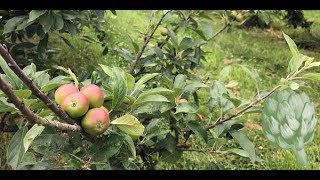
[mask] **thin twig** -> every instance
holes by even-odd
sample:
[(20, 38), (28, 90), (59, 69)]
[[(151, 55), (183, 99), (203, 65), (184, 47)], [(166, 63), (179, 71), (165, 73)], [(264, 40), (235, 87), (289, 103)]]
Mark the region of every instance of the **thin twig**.
[(7, 82), (5, 82), (0, 76), (0, 89), (5, 93), (8, 98), (15, 106), (15, 107), (19, 109), (25, 118), (26, 119), (31, 122), (39, 124), (44, 126), (56, 128), (61, 130), (70, 131), (81, 131), (81, 127), (80, 126), (76, 124), (72, 125), (65, 123), (60, 122), (56, 120), (49, 120), (41, 117), (36, 114), (30, 109), (17, 97), (15, 93)]
[(207, 154), (205, 153), (210, 153), (223, 154), (224, 152), (216, 150), (199, 149), (195, 148), (187, 148), (181, 147), (176, 149), (179, 151), (190, 151), (203, 153)]
[[(279, 88), (281, 87), (281, 85), (277, 85), (279, 86), (274, 87), (269, 93), (264, 96), (259, 98), (255, 101), (251, 103), (247, 106), (241, 110), (230, 116), (226, 118), (222, 119), (218, 118), (214, 123), (205, 127), (205, 130), (208, 131), (213, 128), (222, 123), (233, 119), (237, 117), (248, 110), (253, 107), (260, 102), (271, 95), (272, 94)], [(190, 130), (186, 132), (185, 137), (185, 142), (190, 138), (191, 134), (195, 134)]]
[(144, 43), (137, 54), (136, 58), (134, 60), (131, 65), (130, 70), (131, 71), (129, 71), (131, 75), (134, 75), (135, 74), (134, 71), (142, 55), (150, 40), (153, 35), (163, 20), (166, 15), (170, 12), (172, 11), (170, 10), (168, 11), (162, 15), (162, 16), (154, 28), (151, 32), (147, 37), (145, 41), (144, 42)]
[(66, 113), (65, 111), (64, 111), (54, 102), (36, 86), (32, 81), (21, 69), (16, 63), (15, 61), (7, 50), (7, 49), (4, 48), (2, 44), (0, 44), (0, 54), (7, 63), (8, 65), (14, 72), (28, 87), (32, 92), (32, 94), (39, 98), (40, 100), (44, 102), (49, 109), (50, 109), (57, 115), (62, 119), (66, 121), (67, 123), (72, 124), (76, 123), (76, 121), (70, 118), (69, 117)]

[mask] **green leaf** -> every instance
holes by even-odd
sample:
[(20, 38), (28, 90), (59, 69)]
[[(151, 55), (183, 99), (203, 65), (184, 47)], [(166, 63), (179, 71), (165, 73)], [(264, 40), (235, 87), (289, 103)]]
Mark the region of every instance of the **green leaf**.
[(77, 50), (76, 49), (71, 43), (69, 40), (61, 36), (60, 37), (68, 46), (70, 48), (73, 50)]
[(31, 144), (36, 137), (41, 134), (45, 127), (44, 126), (35, 124), (26, 134), (23, 140), (24, 152), (25, 153), (29, 148)]
[(194, 103), (188, 102), (186, 103), (182, 103), (176, 106), (176, 110), (175, 114), (180, 113), (196, 113), (198, 109), (198, 108)]
[(172, 38), (170, 39), (174, 46), (177, 47), (178, 47), (178, 39), (175, 33), (173, 33), (175, 32), (170, 29), (168, 29), (168, 35)]
[(296, 72), (302, 64), (308, 57), (304, 55), (299, 52), (297, 47), (295, 43), (289, 36), (284, 33), (283, 34), (285, 39), (290, 49), (291, 53), (293, 57), (291, 59), (289, 63), (288, 70), (289, 73)]
[(63, 84), (65, 84), (71, 80), (71, 78), (64, 76), (58, 76), (52, 79), (45, 85), (41, 87), (41, 91), (45, 93), (51, 91), (51, 90), (56, 88)]
[(46, 33), (49, 32), (49, 31), (52, 26), (54, 22), (54, 16), (52, 15), (46, 14), (44, 15), (39, 18), (39, 22), (42, 26), (43, 27), (43, 31)]
[(197, 121), (189, 121), (188, 120), (187, 125), (197, 136), (202, 138), (207, 144), (208, 141), (208, 136), (207, 132), (201, 124)]
[(249, 157), (252, 162), (256, 161), (256, 155), (254, 147), (254, 145), (243, 132), (236, 130), (233, 130), (229, 131), (230, 135), (237, 141), (244, 150), (248, 152)]
[(18, 111), (13, 104), (7, 102), (7, 99), (4, 97), (0, 97), (0, 112), (13, 112)]
[(163, 151), (161, 154), (161, 160), (165, 162), (173, 164), (177, 162), (182, 156), (182, 152), (180, 151), (175, 151), (172, 153), (171, 153), (168, 151)]
[(13, 169), (17, 169), (17, 168), (21, 161), (26, 150), (24, 149), (23, 142), (25, 136), (28, 130), (29, 129), (25, 126), (18, 130), (10, 141), (7, 151), (7, 157), (6, 155), (7, 161), (7, 162)]
[(30, 97), (32, 93), (32, 91), (27, 89), (21, 89), (19, 90), (14, 90), (14, 91), (16, 95), (17, 96), (22, 99), (26, 99)]
[(52, 27), (53, 30), (57, 30), (58, 31), (62, 29), (63, 29), (64, 25), (64, 22), (62, 16), (58, 14), (57, 14), (55, 15), (54, 16), (54, 21)]
[(13, 31), (15, 31), (16, 27), (20, 24), (27, 18), (29, 17), (25, 15), (22, 16), (17, 16), (12, 18), (8, 20), (4, 26), (4, 28), (3, 33), (5, 34), (9, 33)]
[(206, 33), (209, 38), (213, 36), (213, 30), (211, 26), (208, 22), (203, 21), (200, 23), (204, 29)]
[(39, 41), (37, 48), (37, 51), (40, 52), (44, 52), (47, 47), (49, 35), (47, 34), (45, 34), (43, 38)]
[(249, 156), (248, 152), (242, 149), (234, 148), (233, 149), (229, 149), (228, 151), (236, 154), (243, 157), (249, 158)]
[(127, 60), (127, 61), (132, 62), (134, 57), (133, 56), (130, 52), (131, 51), (126, 50), (128, 49), (120, 48), (116, 48), (115, 50), (120, 53), (121, 56)]
[(125, 73), (127, 85), (127, 92), (131, 91), (131, 90), (134, 86), (135, 82), (135, 78), (130, 74), (129, 73)]
[(20, 79), (10, 68), (7, 63), (3, 58), (4, 57), (0, 56), (0, 66), (4, 73), (11, 79), (13, 84), (10, 85), (12, 85), (14, 89), (18, 89), (22, 88), (24, 83), (23, 83)]
[(136, 82), (136, 86), (142, 85), (143, 84), (155, 77), (159, 75), (161, 73), (153, 73), (151, 74), (147, 74), (142, 77)]
[(135, 114), (139, 114), (143, 113), (152, 114), (155, 112), (158, 112), (163, 113), (173, 108), (174, 106), (170, 103), (159, 102), (156, 102), (152, 103), (148, 103), (144, 105), (141, 106), (132, 112)]
[(199, 89), (200, 88), (208, 88), (208, 85), (205, 84), (201, 82), (194, 82), (190, 84), (188, 84), (185, 88), (185, 92), (192, 93)]
[(172, 95), (173, 91), (162, 87), (157, 87), (159, 88), (155, 88), (147, 90), (141, 93), (138, 98), (139, 99), (143, 98), (150, 95), (158, 94), (163, 95), (168, 95), (166, 94)]
[(244, 72), (246, 72), (255, 82), (257, 85), (260, 81), (260, 79), (259, 75), (256, 70), (251, 67), (247, 65), (240, 65), (240, 66)]
[(222, 135), (224, 135), (231, 127), (233, 125), (238, 123), (235, 119), (231, 119), (233, 120), (226, 121), (218, 125), (214, 128), (215, 132), (216, 133), (218, 137), (222, 137)]
[(320, 73), (306, 73), (305, 75), (304, 73), (302, 77), (306, 79), (317, 81), (320, 81)]
[(35, 20), (39, 17), (45, 13), (47, 12), (44, 10), (32, 10), (31, 12), (30, 10), (28, 22), (31, 22)]
[(141, 136), (143, 134), (145, 127), (141, 124), (139, 120), (133, 116), (129, 114), (127, 114), (123, 116), (112, 121), (111, 120), (111, 124), (116, 125), (119, 129), (125, 133), (130, 134), (128, 135), (138, 137)]
[(182, 74), (178, 74), (175, 78), (174, 83), (174, 88), (180, 88), (184, 89), (186, 85), (186, 82), (187, 76)]
[(125, 97), (127, 92), (126, 93), (127, 88), (126, 81), (124, 75), (124, 73), (122, 69), (117, 67), (115, 67), (111, 70), (113, 70), (113, 74), (112, 78), (113, 82), (112, 91), (113, 89), (112, 109), (115, 109), (120, 106)]
[(113, 76), (113, 74), (112, 69), (108, 66), (101, 64), (98, 65), (102, 68), (102, 69), (105, 74), (111, 77)]
[(155, 47), (157, 48), (154, 48), (154, 50), (157, 56), (162, 60), (163, 60), (164, 56), (163, 52), (162, 51), (159, 47)]
[(133, 159), (134, 158), (135, 160), (136, 156), (136, 151), (134, 143), (131, 137), (127, 135), (124, 135), (125, 143), (126, 144), (128, 148), (131, 153)]
[(26, 152), (22, 158), (21, 162), (20, 163), (17, 168), (17, 170), (28, 170), (30, 169), (26, 166), (30, 166), (35, 164), (36, 162), (36, 160), (35, 155), (30, 152)]
[(112, 133), (102, 138), (100, 138), (95, 142), (90, 150), (93, 157), (93, 160), (99, 162), (104, 162), (108, 160), (111, 157), (118, 153), (120, 149), (124, 142), (123, 136), (121, 136), (117, 134)]
[(223, 67), (218, 76), (219, 78), (220, 79), (224, 79), (222, 78), (228, 77), (232, 69), (232, 66), (228, 65), (228, 66)]
[(66, 139), (64, 138), (60, 135), (55, 133), (52, 129), (50, 130), (54, 132), (46, 132), (47, 129), (44, 129), (42, 133), (36, 137), (31, 145), (31, 146), (34, 151), (43, 155), (50, 156), (54, 156), (54, 155), (67, 153), (69, 151), (67, 151), (70, 146)]
[(139, 47), (137, 43), (136, 43), (134, 39), (133, 41), (133, 39), (130, 35), (129, 37), (130, 39), (135, 51), (135, 53), (138, 53), (139, 49)]
[(283, 35), (289, 47), (293, 57), (295, 57), (299, 56), (300, 52), (299, 52), (297, 47), (294, 41), (287, 35), (283, 32)]
[(148, 103), (155, 102), (170, 102), (167, 98), (161, 95), (157, 94), (153, 95), (154, 94), (146, 96), (145, 96), (141, 98), (140, 97), (138, 98), (137, 99), (131, 107), (133, 109), (137, 109), (139, 107)]
[(211, 88), (210, 89), (210, 93), (211, 97), (219, 97), (223, 95), (223, 94), (227, 94), (227, 90), (224, 85), (220, 82), (215, 80), (214, 82), (213, 80), (213, 84)]

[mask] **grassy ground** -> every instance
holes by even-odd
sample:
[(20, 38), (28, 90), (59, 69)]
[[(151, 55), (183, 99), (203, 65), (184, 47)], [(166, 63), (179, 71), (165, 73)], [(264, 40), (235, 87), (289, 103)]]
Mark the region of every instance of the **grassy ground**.
[[(316, 39), (320, 38), (320, 11), (305, 11), (305, 15), (308, 20), (314, 21), (311, 31), (313, 36), (301, 29), (295, 29), (279, 25), (273, 29), (263, 30), (254, 28), (252, 29), (234, 28), (230, 33), (224, 32), (204, 47), (206, 51), (212, 51), (207, 56), (203, 68), (197, 70), (197, 74), (215, 79), (225, 64), (226, 60), (235, 60), (239, 63), (249, 65), (257, 70), (261, 78), (260, 89), (270, 89), (278, 82), (280, 78), (286, 75), (287, 64), (291, 57), (289, 49), (282, 35), (282, 31), (301, 43), (302, 45), (310, 43), (318, 45)], [(93, 68), (99, 63), (124, 67), (128, 66), (128, 62), (121, 57), (119, 57), (113, 48), (116, 45), (133, 49), (129, 39), (128, 34), (136, 38), (141, 36), (133, 29), (137, 28), (141, 31), (147, 26), (148, 20), (147, 11), (117, 11), (117, 16), (107, 13), (106, 21), (103, 25), (107, 30), (108, 34), (109, 48), (109, 53), (105, 56), (101, 55), (102, 47), (98, 44), (90, 44), (83, 41), (78, 37), (71, 37), (71, 43), (76, 47), (77, 51), (72, 50), (66, 45), (57, 36), (53, 36), (52, 44), (58, 43), (62, 45), (54, 60), (59, 64), (71, 68), (80, 72), (88, 68)], [(259, 116), (255, 115), (248, 115), (238, 119), (244, 122), (246, 126), (245, 130), (255, 146), (258, 155), (262, 158), (262, 162), (251, 163), (249, 159), (232, 154), (206, 154), (195, 152), (190, 152), (184, 153), (181, 159), (176, 164), (159, 163), (156, 169), (207, 169), (209, 162), (220, 163), (228, 169), (299, 169), (296, 164), (294, 157), (290, 151), (274, 148), (262, 135)], [(234, 71), (231, 77), (221, 80), (225, 83), (234, 80), (238, 82), (239, 92), (239, 96), (246, 98), (252, 97), (255, 93), (255, 86), (251, 84), (251, 79), (247, 77), (239, 71)], [(306, 148), (310, 163), (305, 169), (320, 169), (319, 157), (320, 153), (320, 126), (318, 126), (313, 143)], [(319, 61), (320, 58), (319, 47), (315, 46), (310, 49), (301, 49), (301, 52), (312, 57)], [(309, 93), (315, 103), (319, 114), (319, 94), (313, 93)], [(223, 150), (233, 147), (240, 147), (233, 140), (220, 148)], [(94, 32), (87, 29), (82, 33), (92, 37), (96, 36)], [(213, 23), (214, 29), (218, 29), (221, 24), (218, 20)], [(192, 139), (194, 146), (201, 146), (202, 142)], [(216, 142), (213, 142), (216, 146), (223, 143), (225, 139), (220, 139)], [(311, 84), (316, 88), (320, 88), (319, 84)]]

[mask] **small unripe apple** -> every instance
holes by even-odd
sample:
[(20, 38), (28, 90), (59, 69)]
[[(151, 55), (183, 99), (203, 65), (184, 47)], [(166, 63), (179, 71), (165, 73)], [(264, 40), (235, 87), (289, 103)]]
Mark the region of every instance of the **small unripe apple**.
[(69, 83), (71, 84), (65, 84), (61, 86), (55, 91), (55, 95), (54, 95), (56, 103), (60, 105), (61, 105), (62, 102), (65, 97), (69, 95), (80, 91), (78, 89), (74, 84)]
[(242, 22), (244, 19), (243, 15), (240, 13), (238, 15), (237, 13), (236, 20), (238, 22)]
[(168, 34), (168, 29), (166, 28), (161, 28), (160, 32), (162, 36), (167, 36)]
[(62, 102), (61, 105), (61, 107), (71, 118), (75, 118), (80, 117), (86, 114), (89, 108), (89, 103), (88, 99), (85, 95), (80, 92), (76, 92), (65, 97)]
[(96, 136), (103, 134), (108, 128), (110, 124), (110, 120), (108, 111), (105, 107), (102, 107), (98, 108), (94, 108), (89, 110), (83, 118), (81, 122), (82, 128), (83, 126), (84, 131), (91, 135)]
[(104, 95), (102, 89), (98, 86), (94, 84), (89, 84), (81, 88), (80, 92), (82, 93), (88, 98), (89, 102), (89, 107), (92, 108), (98, 108), (102, 106), (104, 101)]

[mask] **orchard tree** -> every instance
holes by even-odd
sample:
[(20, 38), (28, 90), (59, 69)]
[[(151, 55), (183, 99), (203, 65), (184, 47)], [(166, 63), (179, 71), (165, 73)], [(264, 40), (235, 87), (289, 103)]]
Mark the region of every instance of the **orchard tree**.
[[(222, 32), (230, 27), (231, 23), (227, 11), (217, 12), (188, 10), (180, 11), (167, 10), (169, 11), (155, 11), (146, 30), (142, 33), (144, 37), (140, 47), (136, 39), (132, 39), (133, 50), (121, 48), (117, 51), (131, 64), (127, 69), (100, 64), (87, 80), (80, 81), (70, 68), (59, 67), (61, 74), (52, 78), (45, 69), (40, 71), (33, 62), (22, 69), (10, 54), (10, 49), (0, 44), (0, 66), (3, 72), (0, 77), (0, 99), (1, 107), (0, 112), (4, 114), (1, 120), (1, 131), (15, 131), (6, 152), (6, 162), (0, 162), (14, 169), (152, 169), (160, 161), (174, 163), (185, 153), (192, 151), (204, 153), (214, 153), (215, 146), (211, 143), (218, 138), (234, 139), (243, 149), (233, 149), (234, 153), (247, 155), (252, 162), (262, 160), (256, 153), (254, 145), (243, 131), (244, 126), (238, 120), (241, 115), (256, 112), (261, 113), (261, 120), (264, 134), (271, 143), (281, 148), (290, 148), (297, 159), (299, 165), (305, 165), (309, 162), (303, 147), (312, 142), (317, 120), (313, 104), (303, 89), (309, 87), (304, 80), (320, 80), (320, 75), (311, 71), (311, 68), (319, 66), (320, 62), (314, 62), (313, 58), (300, 53), (292, 39), (283, 33), (293, 57), (288, 64), (288, 74), (279, 81), (278, 85), (263, 91), (259, 90), (259, 75), (253, 68), (244, 64), (231, 64), (222, 69), (220, 74), (227, 76), (235, 66), (240, 68), (252, 78), (252, 82), (256, 85), (257, 95), (250, 99), (239, 98), (225, 84), (209, 76), (202, 79), (195, 74), (193, 70), (202, 66), (202, 61), (205, 61), (205, 52), (202, 47)], [(214, 16), (219, 16), (224, 24), (215, 32), (210, 24)], [(185, 37), (178, 36), (182, 30), (195, 32), (199, 36)], [(191, 142), (191, 136), (202, 141), (204, 147), (194, 147)], [(29, 22), (35, 19), (31, 10), (23, 21)], [(199, 90), (204, 90), (207, 100), (202, 100), (198, 94)]]

